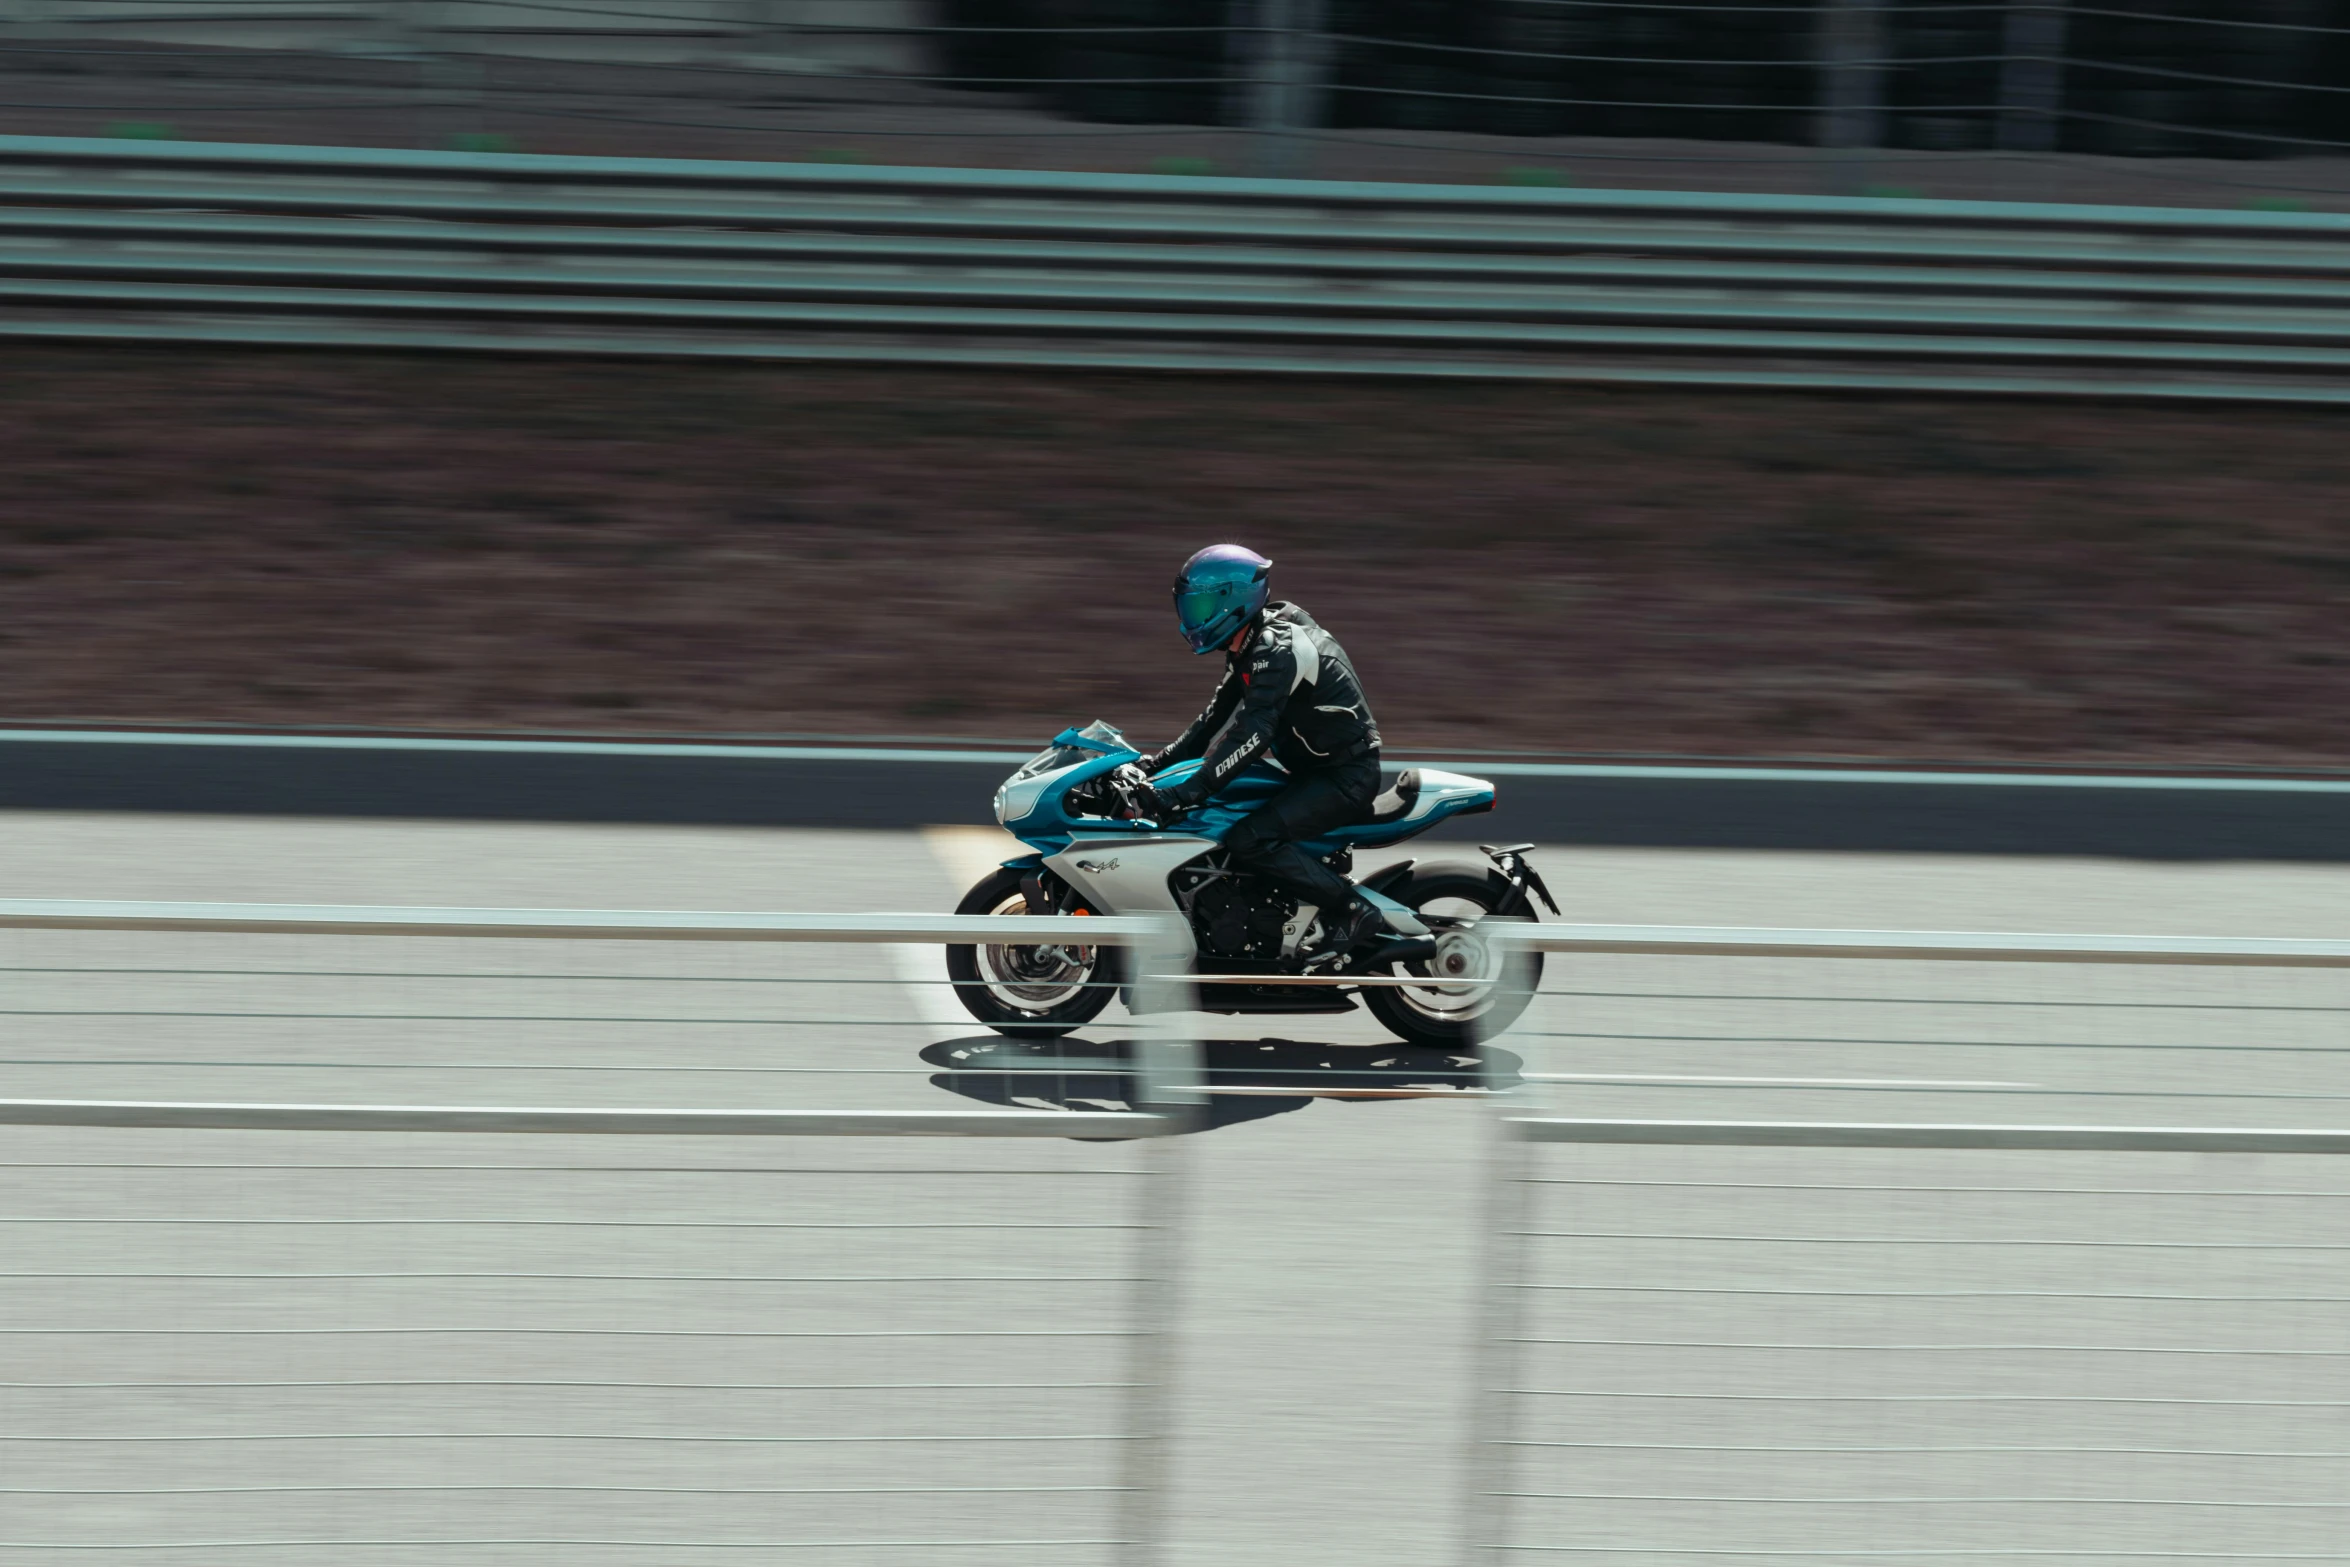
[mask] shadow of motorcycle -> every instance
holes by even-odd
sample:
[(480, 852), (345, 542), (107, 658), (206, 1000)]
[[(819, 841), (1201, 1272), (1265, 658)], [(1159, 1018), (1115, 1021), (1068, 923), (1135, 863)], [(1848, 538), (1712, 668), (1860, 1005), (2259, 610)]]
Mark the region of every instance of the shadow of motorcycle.
[[(1470, 1052), (1408, 1045), (1336, 1046), (1276, 1037), (1203, 1040), (1198, 1046), (1209, 1109), (1194, 1129), (1203, 1131), (1303, 1109), (1315, 1099), (1372, 1101), (1483, 1096), (1508, 1091), (1520, 1085), (1521, 1057), (1487, 1045)], [(921, 1059), (939, 1069), (931, 1084), (962, 1097), (1006, 1107), (1117, 1111), (1131, 1109), (1136, 1090), (1129, 1042), (1072, 1035), (1053, 1040), (1017, 1040), (987, 1033), (943, 1041), (922, 1049)]]

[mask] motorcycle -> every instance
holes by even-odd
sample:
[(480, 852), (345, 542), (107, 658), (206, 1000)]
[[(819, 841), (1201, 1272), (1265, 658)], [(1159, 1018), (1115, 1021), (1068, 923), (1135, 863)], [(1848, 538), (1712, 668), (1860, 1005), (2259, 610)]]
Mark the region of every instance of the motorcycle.
[[(1163, 824), (1140, 818), (1135, 785), (1174, 786), (1194, 774), (1198, 761), (1179, 763), (1146, 780), (1136, 751), (1115, 727), (1099, 721), (1063, 732), (1008, 778), (995, 794), (995, 819), (1033, 851), (1005, 862), (962, 898), (957, 914), (1095, 916), (1161, 912), (1177, 915), (1193, 946), (1188, 1005), (1219, 1014), (1333, 1014), (1365, 1006), (1383, 1026), (1412, 1044), (1442, 1048), (1470, 1046), (1517, 1021), (1540, 979), (1540, 953), (1498, 948), (1486, 938), (1493, 921), (1532, 919), (1534, 898), (1558, 909), (1527, 856), (1532, 844), (1480, 846), (1487, 862), (1401, 860), (1355, 880), (1353, 853), (1406, 842), (1447, 819), (1493, 810), (1497, 791), (1483, 780), (1429, 768), (1406, 771), (1375, 800), (1371, 816), (1302, 845), (1351, 882), (1385, 917), (1385, 929), (1368, 953), (1341, 964), (1313, 955), (1319, 911), (1232, 862), (1219, 841), (1228, 830), (1285, 786), (1289, 775), (1267, 760), (1247, 768), (1191, 815)], [(956, 993), (976, 1020), (1011, 1038), (1054, 1038), (1081, 1028), (1123, 990), (1130, 1010), (1138, 1004), (1120, 949), (1086, 944), (1076, 931), (1065, 945), (951, 945), (946, 960)]]

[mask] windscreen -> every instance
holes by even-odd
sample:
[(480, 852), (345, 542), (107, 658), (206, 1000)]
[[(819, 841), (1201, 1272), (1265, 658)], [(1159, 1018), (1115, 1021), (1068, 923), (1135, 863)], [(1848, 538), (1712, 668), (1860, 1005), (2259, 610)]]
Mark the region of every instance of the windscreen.
[(1024, 780), (1066, 767), (1084, 758), (1087, 753), (1073, 747), (1053, 746), (1039, 753), (1021, 766), (1012, 777), (1014, 781)]
[(1021, 766), (1013, 776), (1013, 781), (1023, 780), (1071, 766), (1105, 750), (1120, 750), (1128, 748), (1122, 732), (1106, 720), (1095, 720), (1076, 733), (1091, 744), (1093, 749), (1057, 744), (1042, 751)]

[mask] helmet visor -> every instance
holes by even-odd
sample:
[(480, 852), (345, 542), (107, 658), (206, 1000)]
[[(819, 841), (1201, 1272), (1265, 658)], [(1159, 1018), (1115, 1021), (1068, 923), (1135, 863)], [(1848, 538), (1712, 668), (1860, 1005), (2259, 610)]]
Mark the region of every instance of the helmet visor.
[(1186, 631), (1195, 631), (1205, 628), (1229, 607), (1229, 596), (1224, 590), (1211, 588), (1178, 593), (1175, 599), (1179, 622)]

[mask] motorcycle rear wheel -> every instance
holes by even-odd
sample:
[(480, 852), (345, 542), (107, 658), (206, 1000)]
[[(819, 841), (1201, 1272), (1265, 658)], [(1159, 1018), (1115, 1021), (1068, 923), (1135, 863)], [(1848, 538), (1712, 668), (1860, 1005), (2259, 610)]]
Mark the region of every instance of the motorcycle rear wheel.
[[(1105, 1008), (1119, 983), (1115, 947), (1067, 945), (949, 945), (945, 962), (958, 999), (976, 1020), (1008, 1038), (1049, 1039), (1067, 1035), (1091, 1020)], [(955, 910), (958, 915), (1019, 915), (1027, 912), (1020, 871), (1002, 867), (968, 891)]]
[[(1381, 1024), (1411, 1044), (1440, 1049), (1471, 1048), (1512, 1026), (1528, 1007), (1542, 975), (1541, 952), (1513, 952), (1504, 960), (1476, 938), (1476, 931), (1511, 894), (1509, 881), (1489, 867), (1461, 862), (1416, 866), (1401, 882), (1386, 889), (1388, 895), (1418, 913), (1440, 940), (1437, 959), (1390, 966), (1385, 972), (1392, 977), (1426, 977), (1426, 986), (1366, 986), (1361, 999)], [(1486, 979), (1482, 984), (1459, 984), (1452, 975), (1457, 966), (1463, 979)]]

